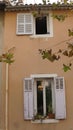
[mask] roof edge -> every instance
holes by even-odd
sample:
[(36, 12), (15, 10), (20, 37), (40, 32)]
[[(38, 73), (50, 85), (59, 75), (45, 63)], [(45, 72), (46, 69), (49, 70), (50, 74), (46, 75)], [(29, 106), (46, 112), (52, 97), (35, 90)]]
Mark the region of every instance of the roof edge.
[(9, 4), (6, 5), (5, 11), (36, 11), (40, 9), (41, 10), (72, 10), (73, 8), (73, 4), (33, 4), (35, 5), (31, 4), (29, 5), (25, 4), (27, 5), (19, 4), (19, 2), (16, 6), (12, 6)]

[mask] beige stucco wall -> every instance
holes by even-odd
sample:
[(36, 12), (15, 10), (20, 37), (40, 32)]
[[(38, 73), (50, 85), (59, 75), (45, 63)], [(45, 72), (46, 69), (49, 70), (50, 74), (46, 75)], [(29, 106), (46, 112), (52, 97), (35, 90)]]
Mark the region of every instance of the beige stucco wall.
[[(59, 22), (55, 19), (54, 18), (53, 23), (54, 37), (50, 38), (32, 38), (29, 36), (17, 36), (16, 33), (16, 21), (17, 13), (13, 12), (6, 12), (5, 15), (5, 23), (4, 42), (5, 47), (4, 49), (6, 52), (9, 48), (14, 47), (16, 48), (13, 50), (14, 54), (15, 62), (11, 65), (9, 67), (9, 89), (8, 91), (9, 95), (9, 99), (8, 110), (9, 110), (8, 114), (9, 130), (38, 130), (72, 130), (73, 128), (73, 93), (72, 89), (73, 85), (73, 76), (72, 78), (73, 72), (73, 68), (72, 66), (72, 70), (68, 72), (67, 73), (63, 72), (62, 67), (63, 62), (67, 63), (68, 59), (66, 59), (66, 57), (60, 60), (60, 62), (56, 62), (52, 63), (47, 60), (42, 60), (42, 59), (38, 51), (38, 49), (43, 48), (47, 48), (48, 50), (51, 46), (55, 52), (58, 48), (63, 48), (66, 46), (60, 41), (64, 41), (69, 38), (67, 32), (68, 28), (72, 28), (73, 24), (73, 17), (67, 17), (65, 21), (63, 22)], [(66, 89), (66, 100), (67, 116), (66, 120), (62, 120), (58, 122), (60, 123), (50, 124), (32, 124), (31, 121), (24, 121), (23, 114), (23, 78), (28, 77), (30, 77), (31, 74), (44, 74), (55, 73), (59, 75), (59, 76), (63, 76), (65, 77)], [(4, 87), (4, 94), (5, 92), (5, 81), (3, 85)], [(55, 45), (59, 43), (59, 45), (57, 46)], [(3, 119), (3, 123), (5, 120), (6, 119)], [(5, 75), (4, 76), (4, 81), (5, 79)], [(4, 63), (4, 67), (5, 69), (5, 65)], [(5, 71), (4, 70), (4, 75), (5, 73)], [(4, 96), (3, 99), (5, 98)]]
[[(0, 10), (0, 56), (2, 54), (3, 46), (3, 40), (4, 36), (3, 38), (4, 34), (3, 36), (4, 32), (4, 12)], [(2, 97), (3, 93), (2, 88), (2, 63), (0, 63), (0, 129), (2, 129), (2, 118), (3, 120), (2, 115), (3, 117), (2, 108)]]

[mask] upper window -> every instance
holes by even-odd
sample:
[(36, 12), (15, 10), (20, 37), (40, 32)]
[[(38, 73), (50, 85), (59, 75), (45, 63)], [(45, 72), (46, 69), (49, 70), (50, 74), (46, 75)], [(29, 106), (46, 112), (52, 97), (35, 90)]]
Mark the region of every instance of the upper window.
[(51, 75), (51, 74), (47, 76), (43, 75), (37, 75), (37, 78), (36, 75), (32, 76), (32, 78), (25, 78), (24, 81), (24, 119), (28, 119), (27, 120), (31, 119), (35, 118), (33, 119), (38, 119), (42, 118), (47, 119), (62, 119), (66, 118), (66, 114), (65, 97), (65, 93), (64, 78), (62, 77), (58, 77), (55, 75)]
[(47, 17), (45, 16), (41, 17), (36, 17), (35, 22), (36, 30), (36, 34), (42, 35), (43, 34), (47, 34), (48, 32), (47, 28), (48, 30), (47, 23)]
[(31, 34), (37, 36), (48, 35), (46, 36), (52, 37), (53, 35), (53, 24), (52, 21), (53, 23), (51, 14), (50, 12), (47, 16), (46, 14), (42, 16), (35, 17), (30, 13), (24, 13), (26, 14), (22, 13), (19, 13), (17, 16), (17, 33), (18, 35)]

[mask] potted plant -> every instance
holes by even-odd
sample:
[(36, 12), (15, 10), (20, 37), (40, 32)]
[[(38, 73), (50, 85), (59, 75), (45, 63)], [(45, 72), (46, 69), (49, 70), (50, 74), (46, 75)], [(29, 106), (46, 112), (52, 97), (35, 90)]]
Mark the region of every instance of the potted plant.
[(49, 104), (48, 109), (48, 116), (50, 119), (54, 119), (55, 118), (55, 114), (53, 113), (52, 106), (53, 105)]

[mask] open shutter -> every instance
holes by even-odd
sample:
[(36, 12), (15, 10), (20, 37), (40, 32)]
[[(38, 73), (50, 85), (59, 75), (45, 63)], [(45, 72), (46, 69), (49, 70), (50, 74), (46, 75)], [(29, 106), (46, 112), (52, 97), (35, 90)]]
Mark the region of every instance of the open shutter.
[(65, 119), (66, 117), (66, 111), (65, 98), (65, 90), (64, 77), (56, 77), (55, 80), (55, 112), (56, 110), (55, 117), (57, 119)]
[(33, 80), (30, 78), (25, 78), (24, 81), (24, 119), (29, 120), (33, 118)]
[(25, 34), (32, 34), (33, 32), (33, 18), (32, 14), (25, 14), (25, 23), (24, 21), (25, 25), (24, 24), (25, 28), (24, 26), (25, 31)]
[(22, 34), (32, 34), (33, 32), (33, 18), (32, 14), (28, 13), (30, 14), (25, 14), (21, 13), (23, 14), (18, 14), (17, 17), (17, 34), (21, 35)]
[(24, 14), (18, 14), (17, 17), (17, 34), (24, 34)]

